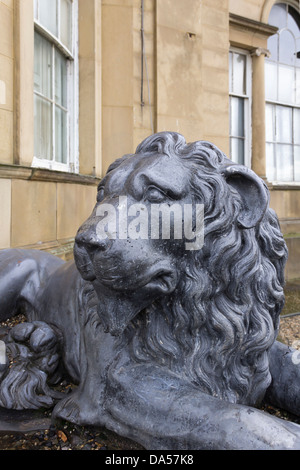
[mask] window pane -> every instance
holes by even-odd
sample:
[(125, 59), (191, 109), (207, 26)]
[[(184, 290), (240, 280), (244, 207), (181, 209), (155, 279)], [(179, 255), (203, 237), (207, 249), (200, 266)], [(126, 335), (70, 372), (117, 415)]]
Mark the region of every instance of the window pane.
[(276, 138), (277, 142), (286, 143), (292, 143), (292, 108), (281, 106), (276, 106)]
[(243, 98), (231, 97), (231, 135), (233, 136), (240, 137), (244, 137), (245, 133), (244, 127), (244, 100)]
[(37, 33), (35, 33), (34, 52), (34, 90), (42, 94), (46, 97), (51, 98), (52, 93), (52, 89), (51, 85), (52, 81), (52, 47), (50, 43), (40, 35)]
[(289, 65), (293, 66), (295, 63), (295, 41), (292, 35), (289, 31), (285, 30), (280, 33), (279, 38), (279, 62)]
[(245, 157), (244, 140), (242, 139), (232, 138), (231, 141), (231, 158), (233, 162), (244, 165), (245, 163)]
[(300, 181), (300, 146), (295, 146), (294, 149), (294, 180), (296, 181)]
[(269, 142), (274, 142), (275, 140), (275, 110), (274, 106), (267, 104), (266, 107), (266, 140)]
[(39, 20), (41, 24), (53, 34), (56, 36), (58, 35), (57, 26), (57, 0), (39, 0)]
[(299, 105), (300, 103), (300, 68), (297, 68), (296, 71), (296, 103), (297, 104)]
[(266, 148), (266, 169), (267, 177), (268, 181), (276, 181), (276, 173), (275, 152), (275, 144), (271, 144), (267, 143)]
[(55, 99), (56, 103), (67, 108), (67, 61), (61, 53), (56, 50), (55, 53)]
[(246, 56), (242, 54), (234, 53), (233, 56), (233, 92), (239, 94), (245, 94), (246, 92)]
[(286, 27), (287, 16), (286, 15), (286, 5), (284, 4), (277, 4), (272, 7), (269, 17), (268, 23), (274, 26), (276, 26), (280, 29)]
[(34, 18), (37, 19), (38, 19), (38, 0), (34, 0)]
[(287, 66), (279, 65), (278, 75), (279, 74), (278, 81), (279, 79), (278, 88), (278, 100), (283, 102), (290, 103), (294, 103), (294, 79), (295, 81), (294, 72), (294, 68), (289, 67)]
[(34, 100), (34, 121), (35, 131), (34, 152), (35, 156), (39, 158), (51, 160), (52, 158), (52, 108), (51, 104), (42, 98), (35, 95)]
[(266, 76), (265, 77), (265, 87), (266, 99), (269, 100), (277, 100), (277, 64), (266, 62), (265, 65)]
[(72, 4), (70, 0), (61, 0), (60, 3), (61, 14), (60, 21), (60, 36), (61, 42), (67, 46), (70, 51), (72, 51)]
[(277, 181), (293, 181), (293, 147), (290, 145), (277, 145), (276, 149), (277, 171)]
[(300, 145), (300, 109), (294, 109), (294, 143)]
[(276, 61), (278, 60), (278, 38), (279, 38), (278, 34), (275, 34), (268, 39), (268, 44), (267, 42), (268, 47), (268, 51), (269, 49), (271, 55), (270, 59)]
[(55, 161), (62, 163), (67, 163), (67, 113), (56, 106), (55, 115), (55, 141), (56, 139), (55, 148), (56, 149), (55, 156)]

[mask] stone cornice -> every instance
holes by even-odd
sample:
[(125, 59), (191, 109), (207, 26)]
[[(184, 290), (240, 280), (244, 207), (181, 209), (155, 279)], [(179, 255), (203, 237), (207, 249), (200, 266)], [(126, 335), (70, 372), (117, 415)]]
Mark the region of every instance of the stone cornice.
[(231, 27), (241, 30), (245, 31), (249, 31), (253, 33), (259, 34), (267, 38), (271, 36), (277, 32), (278, 28), (267, 24), (237, 15), (230, 13), (229, 18), (229, 22)]
[(92, 176), (58, 171), (15, 165), (0, 164), (0, 178), (13, 179), (18, 179), (36, 181), (54, 182), (61, 183), (79, 184), (86, 185), (90, 185), (95, 186), (99, 184), (100, 178)]

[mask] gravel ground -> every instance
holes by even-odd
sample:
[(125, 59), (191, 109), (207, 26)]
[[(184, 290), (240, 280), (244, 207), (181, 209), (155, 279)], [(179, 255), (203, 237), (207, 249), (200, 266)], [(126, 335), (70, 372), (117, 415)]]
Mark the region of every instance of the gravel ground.
[(106, 451), (111, 450), (115, 451), (126, 450), (144, 450), (141, 446), (104, 429), (95, 429), (91, 427), (81, 427), (72, 425), (72, 424), (63, 422), (55, 425), (50, 424), (51, 421), (49, 412), (45, 411), (44, 416), (45, 422), (49, 422), (47, 429), (25, 432), (16, 431), (10, 432), (4, 432), (0, 433), (0, 451), (7, 450), (42, 450), (46, 451), (53, 450), (57, 451), (62, 450), (82, 450), (95, 451), (102, 450)]
[[(95, 451), (144, 450), (141, 446), (104, 429), (89, 427), (82, 427), (61, 421), (53, 423), (51, 419), (51, 412), (47, 410), (32, 412), (9, 412), (0, 408), (0, 450), (84, 450)], [(282, 317), (279, 336), (279, 340), (300, 350), (300, 316)], [(284, 315), (300, 311), (300, 283), (286, 288), (286, 305), (282, 313)], [(292, 416), (284, 411), (266, 405), (262, 408), (267, 412), (282, 418), (296, 422), (300, 425), (300, 418)], [(0, 325), (0, 339), (7, 329), (24, 320), (22, 315)], [(62, 382), (61, 387), (67, 387), (70, 385)]]

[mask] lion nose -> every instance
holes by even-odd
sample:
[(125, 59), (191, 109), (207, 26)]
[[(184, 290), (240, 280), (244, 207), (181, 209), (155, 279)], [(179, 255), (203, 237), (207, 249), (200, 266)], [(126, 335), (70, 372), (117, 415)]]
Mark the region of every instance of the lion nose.
[(110, 246), (112, 241), (107, 238), (108, 239), (100, 239), (95, 232), (87, 231), (85, 232), (80, 232), (76, 235), (75, 242), (78, 246), (84, 247), (87, 251), (103, 251), (107, 250)]

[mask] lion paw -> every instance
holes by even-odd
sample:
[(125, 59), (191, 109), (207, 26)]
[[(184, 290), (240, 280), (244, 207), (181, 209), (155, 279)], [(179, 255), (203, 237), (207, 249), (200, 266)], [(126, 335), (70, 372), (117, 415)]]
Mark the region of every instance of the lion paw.
[(0, 386), (0, 405), (6, 408), (23, 409), (29, 408), (34, 409), (42, 407), (51, 407), (63, 395), (49, 388), (49, 384), (55, 384), (60, 377), (59, 364), (60, 355), (59, 352), (59, 341), (55, 332), (50, 326), (43, 322), (36, 321), (31, 323), (27, 322), (19, 324), (12, 328), (8, 335), (7, 340), (6, 348), (8, 359), (8, 365), (6, 369), (2, 374)]
[(13, 357), (17, 357), (23, 360), (27, 360), (36, 367), (47, 374), (49, 379), (54, 376), (58, 366), (60, 357), (58, 339), (53, 329), (47, 323), (35, 321), (31, 323), (26, 322), (19, 324), (12, 328), (9, 334), (7, 348)]

